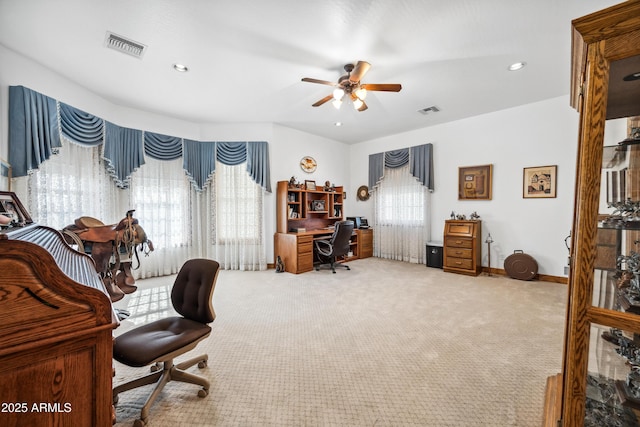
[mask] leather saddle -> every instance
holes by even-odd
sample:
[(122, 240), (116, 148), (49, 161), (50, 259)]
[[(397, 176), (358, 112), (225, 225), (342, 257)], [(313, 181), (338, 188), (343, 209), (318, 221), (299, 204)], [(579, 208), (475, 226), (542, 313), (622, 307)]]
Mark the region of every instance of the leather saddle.
[(76, 219), (74, 222), (76, 229), (71, 231), (77, 234), (80, 239), (84, 241), (102, 243), (121, 240), (120, 239), (122, 231), (134, 225), (138, 224), (138, 220), (128, 216), (121, 220), (118, 224), (106, 225), (101, 221), (92, 217), (84, 216)]
[[(135, 280), (131, 272), (131, 258), (127, 256), (121, 260), (121, 255), (129, 255), (126, 251), (134, 251), (137, 259), (136, 244), (146, 243), (150, 251), (153, 251), (153, 245), (147, 238), (145, 232), (138, 224), (138, 220), (133, 217), (133, 210), (127, 212), (127, 216), (116, 224), (105, 225), (101, 220), (88, 216), (83, 216), (76, 219), (74, 223), (64, 228), (62, 233), (73, 240), (68, 242), (71, 244), (76, 243), (80, 249), (92, 257), (110, 295), (113, 302), (122, 298), (125, 294), (134, 292), (137, 288), (134, 284)], [(115, 265), (110, 261), (115, 259)]]

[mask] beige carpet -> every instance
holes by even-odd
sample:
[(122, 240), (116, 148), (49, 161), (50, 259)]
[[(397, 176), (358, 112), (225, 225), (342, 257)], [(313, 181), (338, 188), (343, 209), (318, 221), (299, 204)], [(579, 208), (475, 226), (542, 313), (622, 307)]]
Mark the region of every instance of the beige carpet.
[[(546, 377), (560, 372), (567, 285), (536, 281), (524, 282), (500, 276), (468, 277), (418, 265), (372, 258), (350, 262), (352, 270), (324, 271), (294, 275), (290, 273), (221, 271), (213, 300), (217, 315), (211, 337), (192, 352), (208, 352), (210, 366), (200, 371), (196, 366), (190, 370), (208, 377), (211, 382), (210, 394), (204, 398), (197, 397), (198, 386), (170, 382), (150, 411), (149, 427), (202, 426), (541, 426)], [(119, 327), (120, 332), (138, 323), (167, 315), (168, 291), (174, 277), (139, 280), (140, 289), (116, 305), (130, 308), (132, 316)], [(150, 390), (146, 387), (121, 394), (117, 410), (117, 427), (131, 425)], [(116, 363), (115, 385), (148, 371), (144, 368), (132, 369)]]

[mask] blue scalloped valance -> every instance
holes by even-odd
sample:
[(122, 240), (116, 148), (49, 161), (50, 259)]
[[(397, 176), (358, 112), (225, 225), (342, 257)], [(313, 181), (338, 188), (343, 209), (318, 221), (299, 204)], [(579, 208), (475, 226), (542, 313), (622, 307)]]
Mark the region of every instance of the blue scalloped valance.
[(410, 164), (410, 173), (420, 181), (425, 186), (430, 190), (434, 190), (433, 155), (433, 144), (425, 144), (408, 148), (373, 154), (369, 155), (369, 177), (368, 182), (369, 188), (373, 189), (383, 177), (385, 168), (397, 168)]
[(145, 163), (145, 155), (160, 160), (173, 160), (182, 156), (185, 172), (198, 191), (202, 190), (214, 172), (216, 160), (228, 165), (247, 163), (247, 171), (253, 180), (267, 191), (271, 193), (268, 143), (263, 141), (221, 142), (200, 142), (156, 133), (121, 127), (22, 86), (9, 86), (9, 160), (13, 168), (13, 177), (26, 176), (30, 170), (38, 169), (39, 165), (48, 159), (61, 145), (61, 136), (78, 144), (93, 146), (104, 144), (105, 165), (119, 187), (126, 188), (134, 171)]
[(97, 117), (63, 103), (59, 103), (60, 109), (60, 122), (62, 135), (71, 140), (80, 144), (94, 146), (100, 145), (104, 139), (104, 121)]

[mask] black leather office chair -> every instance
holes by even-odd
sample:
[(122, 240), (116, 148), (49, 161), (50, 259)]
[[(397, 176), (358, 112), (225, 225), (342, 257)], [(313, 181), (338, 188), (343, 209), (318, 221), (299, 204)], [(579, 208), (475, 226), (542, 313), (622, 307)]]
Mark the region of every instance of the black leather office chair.
[(333, 273), (335, 273), (335, 266), (344, 266), (347, 270), (351, 270), (348, 265), (341, 263), (336, 263), (336, 258), (347, 255), (350, 249), (350, 240), (353, 233), (354, 225), (354, 221), (339, 221), (335, 223), (335, 230), (330, 240), (314, 240), (314, 246), (315, 252), (321, 262), (316, 265), (316, 272), (323, 266), (329, 266)]
[(157, 384), (142, 408), (140, 419), (135, 421), (134, 427), (141, 427), (146, 424), (151, 406), (168, 381), (182, 381), (202, 386), (197, 395), (203, 397), (208, 396), (209, 382), (205, 378), (183, 371), (197, 363), (200, 369), (207, 366), (208, 355), (202, 355), (174, 365), (173, 359), (197, 347), (198, 343), (210, 335), (211, 329), (209, 325), (216, 318), (211, 301), (219, 269), (219, 262), (206, 259), (190, 259), (182, 266), (175, 280), (171, 293), (171, 299), (174, 309), (181, 315), (158, 320), (131, 330), (115, 338), (113, 345), (113, 357), (118, 361), (128, 366), (139, 367), (155, 364), (151, 367), (151, 373), (143, 377), (118, 386), (113, 389), (113, 403), (117, 404), (119, 393), (149, 384)]

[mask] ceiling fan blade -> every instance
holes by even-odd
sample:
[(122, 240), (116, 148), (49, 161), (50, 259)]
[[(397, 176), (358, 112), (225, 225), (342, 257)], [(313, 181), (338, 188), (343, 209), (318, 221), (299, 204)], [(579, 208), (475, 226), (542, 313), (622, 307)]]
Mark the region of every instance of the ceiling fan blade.
[(322, 105), (327, 102), (333, 98), (333, 95), (328, 95), (315, 103), (311, 106), (316, 107), (317, 107)]
[(327, 85), (332, 86), (338, 86), (337, 83), (328, 81), (310, 78), (302, 78), (302, 81), (305, 82), (315, 83)]
[(382, 91), (399, 92), (402, 88), (401, 84), (361, 84), (361, 87), (369, 91)]
[(362, 105), (358, 110), (360, 112), (364, 111), (368, 109), (368, 107), (364, 101), (363, 100)]
[(371, 68), (371, 64), (365, 61), (358, 61), (354, 68), (349, 76), (349, 82), (356, 83), (360, 82), (365, 73)]

